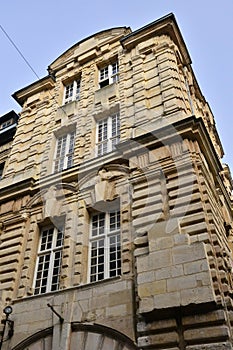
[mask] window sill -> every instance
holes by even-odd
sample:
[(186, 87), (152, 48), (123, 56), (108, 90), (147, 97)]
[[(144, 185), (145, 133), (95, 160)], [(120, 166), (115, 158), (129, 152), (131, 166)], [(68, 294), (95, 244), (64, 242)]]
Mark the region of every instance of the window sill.
[(64, 115), (64, 112), (67, 117), (68, 117), (76, 113), (78, 109), (79, 100), (75, 100), (61, 106), (57, 109), (56, 117), (56, 121), (57, 119), (61, 119)]
[(95, 104), (103, 103), (108, 103), (109, 101), (110, 100), (118, 96), (118, 85), (117, 83), (113, 83), (111, 84), (106, 86), (98, 89), (99, 90), (95, 91)]

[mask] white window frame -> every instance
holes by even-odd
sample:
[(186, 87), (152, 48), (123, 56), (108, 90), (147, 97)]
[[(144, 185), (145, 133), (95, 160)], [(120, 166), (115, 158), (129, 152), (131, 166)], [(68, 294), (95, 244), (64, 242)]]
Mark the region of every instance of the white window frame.
[(105, 118), (98, 121), (97, 120), (96, 131), (96, 156), (100, 156), (110, 152), (114, 150), (116, 143), (117, 145), (120, 141), (120, 118), (119, 113), (115, 113), (115, 114), (109, 116)]
[(119, 209), (114, 211), (97, 213), (91, 216), (90, 234), (89, 255), (89, 282), (95, 282), (103, 280), (108, 278), (115, 277), (121, 275), (121, 224), (120, 213)]
[(51, 225), (52, 226), (44, 227), (41, 231), (36, 266), (34, 280), (34, 295), (44, 294), (49, 292), (59, 290), (60, 286), (60, 275), (62, 260), (62, 253), (64, 237), (63, 229), (58, 229)]
[(53, 171), (54, 173), (59, 172), (65, 169), (67, 169), (73, 166), (74, 149), (75, 141), (75, 131), (69, 133), (61, 135), (56, 138), (56, 146), (54, 156), (54, 167)]
[(79, 100), (80, 96), (80, 92), (81, 80), (79, 79), (77, 79), (66, 85), (65, 84), (63, 100), (63, 105), (64, 105), (76, 100)]
[(106, 67), (100, 68), (99, 69), (99, 88), (102, 88), (109, 85), (114, 83), (118, 81), (119, 79), (119, 68), (118, 61), (115, 61), (114, 63), (104, 66)]
[(13, 118), (7, 120), (6, 121), (1, 123), (0, 126), (0, 130), (4, 129), (8, 127), (14, 123), (14, 122)]

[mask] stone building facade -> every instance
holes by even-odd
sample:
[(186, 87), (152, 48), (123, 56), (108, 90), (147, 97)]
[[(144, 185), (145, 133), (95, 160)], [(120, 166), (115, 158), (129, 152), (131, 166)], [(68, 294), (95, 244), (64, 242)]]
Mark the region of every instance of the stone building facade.
[(49, 65), (47, 76), (16, 92), (13, 96), (22, 108), (16, 134), (11, 145), (0, 183), (0, 310), (10, 304), (13, 310), (9, 317), (14, 323), (14, 334), (9, 334), (10, 324), (6, 322), (1, 326), (2, 350), (125, 350), (148, 349), (185, 350), (214, 350), (233, 349), (232, 212), (232, 182), (229, 168), (221, 162), (223, 151), (212, 112), (201, 91), (192, 69), (190, 57), (173, 13), (134, 31), (127, 27), (114, 28), (97, 33), (77, 43)]

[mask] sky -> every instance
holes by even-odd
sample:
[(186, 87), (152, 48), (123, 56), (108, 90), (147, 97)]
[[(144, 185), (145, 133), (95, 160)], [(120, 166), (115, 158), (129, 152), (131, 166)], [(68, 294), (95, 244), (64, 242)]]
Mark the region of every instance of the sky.
[(214, 1), (210, 0), (128, 0), (88, 0), (84, 1), (74, 0), (65, 1), (57, 0), (42, 0), (38, 1), (24, 0), (0, 0), (0, 116), (12, 110), (18, 113), (21, 109), (11, 95), (16, 91), (47, 75), (47, 66), (65, 51), (79, 41), (101, 30), (121, 26), (128, 26), (135, 30), (144, 26), (169, 13), (174, 13), (192, 60), (192, 66), (202, 92), (209, 104), (214, 115), (216, 124), (225, 153), (223, 161), (228, 163), (233, 174), (233, 154), (232, 149), (233, 127), (232, 122), (233, 100), (233, 28), (232, 24), (233, 0)]

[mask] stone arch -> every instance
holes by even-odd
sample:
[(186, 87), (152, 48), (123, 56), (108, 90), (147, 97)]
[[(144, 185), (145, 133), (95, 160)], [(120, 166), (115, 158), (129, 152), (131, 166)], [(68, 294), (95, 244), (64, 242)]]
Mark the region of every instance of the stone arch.
[[(49, 327), (36, 333), (25, 339), (14, 347), (12, 350), (33, 350), (33, 346), (35, 346), (40, 343), (47, 343), (47, 346), (48, 350), (52, 350), (48, 348), (50, 347), (49, 346), (52, 342), (53, 327)], [(43, 345), (42, 344), (41, 349), (43, 349)]]
[(57, 191), (59, 191), (63, 190), (63, 195), (65, 195), (70, 192), (75, 194), (77, 193), (77, 189), (75, 184), (71, 183), (62, 183), (60, 184), (54, 184), (54, 185), (42, 188), (26, 203), (26, 207), (25, 208), (26, 210), (30, 210), (32, 206), (36, 205), (37, 204), (43, 203), (44, 199), (44, 197), (46, 193), (50, 187), (54, 187)]
[[(97, 324), (88, 324), (82, 323), (74, 322), (70, 325), (72, 330), (70, 346), (68, 350), (107, 350), (111, 349), (118, 350), (137, 350), (139, 349), (133, 341), (128, 337), (122, 333), (113, 329), (112, 328)], [(41, 349), (50, 350), (52, 349), (52, 345), (53, 327), (50, 327), (40, 331), (25, 339), (13, 348), (11, 350), (28, 350)]]
[(138, 348), (135, 344), (130, 338), (116, 330), (99, 324), (93, 324), (77, 323), (73, 322), (72, 325), (72, 329), (71, 346), (69, 350), (76, 350), (78, 345), (78, 350), (107, 350), (111, 349), (122, 350), (137, 350)]

